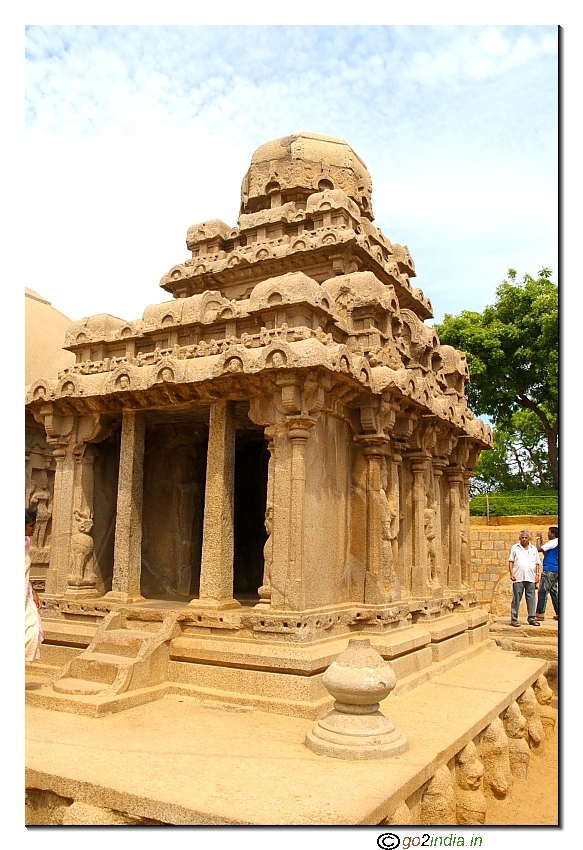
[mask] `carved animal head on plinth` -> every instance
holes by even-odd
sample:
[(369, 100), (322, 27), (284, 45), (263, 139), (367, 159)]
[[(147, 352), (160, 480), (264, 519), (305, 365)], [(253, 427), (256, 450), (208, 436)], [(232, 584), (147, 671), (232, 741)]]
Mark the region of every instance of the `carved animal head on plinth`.
[(77, 508), (74, 512), (74, 517), (78, 532), (86, 534), (90, 534), (93, 524), (93, 514), (89, 511), (82, 511)]

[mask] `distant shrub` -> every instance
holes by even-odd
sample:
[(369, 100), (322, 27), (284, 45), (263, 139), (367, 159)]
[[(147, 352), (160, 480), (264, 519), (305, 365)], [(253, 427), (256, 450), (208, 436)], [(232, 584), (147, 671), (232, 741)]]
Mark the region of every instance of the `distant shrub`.
[[(489, 494), (489, 516), (513, 516), (528, 515), (537, 516), (558, 514), (558, 489), (533, 489), (532, 490), (497, 492)], [(487, 516), (487, 495), (480, 495), (472, 498), (470, 502), (470, 516)]]

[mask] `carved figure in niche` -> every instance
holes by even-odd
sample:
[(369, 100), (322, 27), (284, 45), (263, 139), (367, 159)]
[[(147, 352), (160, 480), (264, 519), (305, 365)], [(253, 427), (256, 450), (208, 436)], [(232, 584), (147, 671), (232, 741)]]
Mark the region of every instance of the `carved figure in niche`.
[(225, 367), (226, 371), (233, 372), (231, 373), (239, 372), (243, 370), (243, 364), (240, 358), (234, 357), (226, 361)]
[(258, 590), (258, 594), (261, 600), (259, 605), (264, 607), (270, 604), (271, 600), (271, 573), (273, 557), (273, 543), (272, 539), (273, 523), (273, 508), (269, 504), (266, 509), (265, 520), (265, 526), (268, 536), (263, 548), (264, 558), (264, 571), (263, 584)]
[(276, 368), (285, 366), (287, 361), (285, 354), (281, 351), (277, 350), (271, 354), (269, 366)]
[(554, 696), (553, 691), (549, 686), (545, 675), (540, 675), (533, 687), (534, 693), (539, 704), (539, 712), (545, 735), (548, 736), (554, 733), (557, 719), (557, 710), (551, 706), (551, 702)]
[(32, 548), (42, 549), (46, 546), (47, 526), (52, 515), (51, 502), (51, 494), (48, 485), (48, 478), (46, 470), (40, 470), (37, 485), (30, 499), (30, 506), (36, 510), (36, 527), (32, 542)]
[(62, 388), (62, 395), (69, 397), (73, 396), (75, 391), (75, 385), (71, 382), (66, 382)]
[(426, 545), (429, 573), (428, 584), (432, 587), (439, 587), (439, 579), (437, 573), (437, 558), (436, 539), (435, 522), (437, 506), (437, 502), (430, 502), (427, 496), (427, 505), (424, 511), (424, 529), (427, 546)]
[(379, 492), (381, 520), (381, 539), (383, 588), (386, 598), (390, 601), (401, 599), (401, 589), (394, 566), (394, 558), (393, 543), (398, 533), (398, 525), (395, 521), (397, 516), (397, 510), (394, 500), (390, 500), (387, 495), (389, 487), (388, 462), (386, 457), (381, 457), (381, 488)]
[(458, 824), (483, 824), (485, 821), (487, 802), (482, 790), (482, 780), (484, 769), (478, 758), (476, 747), (472, 741), (456, 756), (456, 815)]
[(513, 778), (510, 764), (509, 745), (508, 738), (505, 732), (503, 723), (500, 718), (495, 718), (483, 733), (480, 746), (480, 754), (484, 767), (484, 775), (483, 780), (484, 790), (487, 795), (500, 799), (506, 797), (513, 783)]
[(420, 810), (420, 822), (424, 825), (456, 825), (456, 800), (451, 773), (445, 765), (438, 769), (430, 781), (421, 801)]
[(72, 587), (95, 587), (96, 579), (94, 569), (94, 560), (93, 556), (94, 544), (91, 534), (93, 523), (92, 514), (88, 511), (74, 510), (74, 517), (77, 528), (72, 534), (71, 539), (70, 567), (71, 571), (68, 582)]
[(510, 764), (513, 776), (519, 779), (527, 779), (528, 769), (530, 757), (530, 749), (524, 737), (524, 733), (528, 723), (521, 713), (520, 709), (516, 701), (510, 704), (503, 717), (504, 728), (508, 737)]
[(161, 370), (159, 375), (159, 379), (163, 382), (171, 382), (175, 379), (171, 368), (166, 367)]
[(120, 390), (125, 390), (129, 389), (130, 385), (130, 379), (128, 375), (124, 373), (119, 376), (116, 382), (116, 388)]
[(34, 390), (33, 397), (34, 400), (44, 400), (46, 397), (46, 391), (45, 387), (41, 385)]
[(532, 750), (541, 751), (544, 747), (545, 735), (539, 712), (539, 706), (532, 687), (529, 687), (517, 701), (521, 711), (527, 722), (524, 737)]

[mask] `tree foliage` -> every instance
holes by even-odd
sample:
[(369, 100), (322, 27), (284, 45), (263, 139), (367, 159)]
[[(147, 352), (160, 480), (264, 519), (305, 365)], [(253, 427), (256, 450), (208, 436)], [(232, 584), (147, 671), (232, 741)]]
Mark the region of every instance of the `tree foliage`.
[(511, 425), (503, 424), (493, 428), (493, 450), (481, 453), (472, 481), (472, 495), (495, 491), (514, 491), (531, 489), (539, 487), (547, 488), (551, 486), (552, 480), (548, 457), (546, 438), (540, 419), (530, 410), (517, 410), (513, 415)]
[[(558, 287), (551, 279), (552, 271), (544, 267), (535, 278), (527, 274), (520, 283), (514, 269), (508, 269), (508, 278), (497, 288), (495, 304), (486, 307), (481, 313), (467, 310), (456, 316), (448, 314), (436, 329), (442, 342), (466, 352), (471, 378), (468, 393), (469, 403), (477, 413), (490, 416), (498, 433), (498, 444), (490, 461), (484, 459), (483, 465), (494, 465), (504, 457), (511, 462), (518, 427), (522, 428), (526, 442), (521, 444), (537, 470), (538, 480), (542, 486), (558, 487)], [(533, 417), (515, 418), (519, 412), (529, 412), (537, 418), (544, 435), (544, 446), (536, 445)], [(525, 469), (516, 456), (514, 474), (525, 475)]]

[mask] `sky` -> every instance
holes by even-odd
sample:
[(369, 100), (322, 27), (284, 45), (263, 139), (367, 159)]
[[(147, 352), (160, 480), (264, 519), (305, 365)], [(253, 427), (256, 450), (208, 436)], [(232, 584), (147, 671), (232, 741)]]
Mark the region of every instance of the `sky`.
[(558, 271), (557, 190), (558, 31), (555, 25), (519, 26), (424, 25), (264, 26), (111, 26), (31, 25), (26, 28), (24, 191), (33, 200), (24, 216), (43, 274), (28, 274), (25, 282), (73, 320), (105, 311), (129, 320), (140, 317), (148, 304), (169, 299), (158, 283), (165, 272), (188, 257), (184, 239), (189, 225), (217, 217), (236, 226), (241, 182), (256, 146), (300, 130), (344, 138), (365, 162), (372, 176), (375, 222), (392, 241), (408, 245), (418, 269), (415, 282), (433, 302), (436, 320), (465, 309), (480, 310), (495, 299), (495, 290), (509, 267), (535, 275), (544, 265)]

